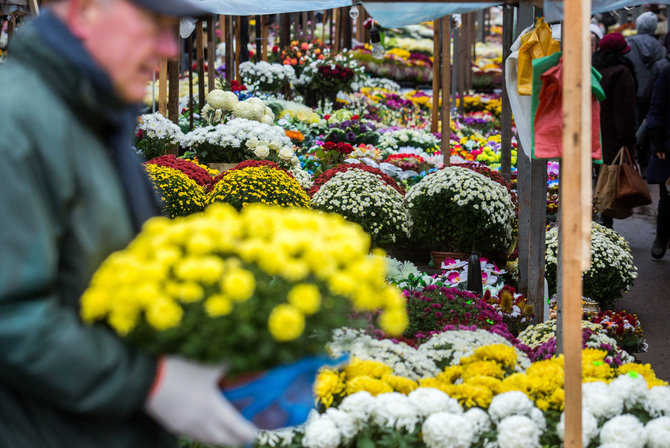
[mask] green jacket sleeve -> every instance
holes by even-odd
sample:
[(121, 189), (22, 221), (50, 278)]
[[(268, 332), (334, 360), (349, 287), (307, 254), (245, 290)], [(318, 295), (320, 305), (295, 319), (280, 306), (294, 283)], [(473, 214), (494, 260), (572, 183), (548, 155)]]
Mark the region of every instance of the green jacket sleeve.
[(14, 132), (5, 125), (1, 130), (12, 144), (11, 148), (0, 143), (0, 202), (2, 209), (0, 216), (0, 338), (0, 386), (32, 394), (68, 412), (121, 416), (128, 415), (140, 409), (151, 386), (155, 372), (155, 360), (130, 348), (105, 327), (84, 325), (79, 321), (77, 304), (67, 300), (62, 273), (66, 264), (76, 262), (63, 255), (63, 241), (67, 239), (68, 223), (60, 208), (53, 176), (68, 176), (67, 171), (49, 173), (40, 155), (29, 152), (24, 130)]

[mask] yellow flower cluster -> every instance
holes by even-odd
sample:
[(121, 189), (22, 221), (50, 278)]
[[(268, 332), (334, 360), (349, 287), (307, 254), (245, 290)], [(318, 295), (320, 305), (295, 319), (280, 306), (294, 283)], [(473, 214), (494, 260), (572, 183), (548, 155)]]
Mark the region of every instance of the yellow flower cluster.
[[(320, 311), (327, 313), (335, 301), (344, 296), (360, 311), (382, 310), (380, 323), (384, 331), (397, 336), (408, 325), (404, 298), (400, 291), (385, 282), (386, 264), (381, 254), (369, 255), (370, 239), (360, 227), (346, 222), (342, 217), (305, 210), (251, 205), (239, 213), (229, 205), (215, 204), (202, 213), (175, 220), (155, 218), (146, 223), (140, 235), (124, 250), (111, 255), (94, 275), (91, 285), (82, 297), (81, 316), (86, 323), (105, 319), (120, 335), (127, 335), (145, 320), (149, 327), (159, 332), (179, 326), (183, 315), (196, 304), (211, 318), (234, 315), (236, 304), (249, 300), (261, 288), (253, 272), (260, 271), (268, 278), (280, 278), (292, 285), (284, 297), (272, 297), (277, 303), (267, 317), (267, 329), (277, 342), (291, 341), (302, 335), (308, 317)], [(325, 285), (321, 290), (316, 284)]]
[(163, 199), (163, 211), (168, 217), (186, 216), (202, 210), (205, 205), (205, 192), (196, 182), (181, 171), (168, 167), (151, 164), (145, 164), (144, 167), (147, 172), (156, 192)]
[[(471, 356), (462, 358), (457, 365), (448, 366), (436, 376), (423, 378), (416, 382), (410, 379), (393, 375), (392, 369), (384, 364), (376, 361), (363, 361), (356, 358), (340, 372), (330, 369), (320, 372), (315, 385), (315, 396), (326, 408), (335, 400), (362, 390), (375, 395), (394, 391), (407, 394), (418, 386), (438, 389), (457, 399), (464, 408), (476, 407), (487, 408), (495, 395), (511, 391), (522, 391), (543, 411), (564, 409), (564, 372), (563, 355), (534, 363), (524, 372), (515, 372), (517, 356), (513, 348), (502, 344), (478, 347)], [(604, 362), (606, 352), (594, 349), (584, 349), (583, 354), (583, 382), (598, 381), (609, 382), (619, 375), (626, 374), (640, 375), (647, 381), (648, 387), (668, 384), (657, 378), (649, 364), (625, 364), (616, 369)]]
[(250, 204), (258, 202), (269, 205), (277, 205), (287, 207), (308, 207), (310, 199), (297, 180), (282, 170), (270, 166), (262, 165), (231, 171), (217, 183), (207, 197), (207, 203), (224, 202), (232, 205), (238, 210)]

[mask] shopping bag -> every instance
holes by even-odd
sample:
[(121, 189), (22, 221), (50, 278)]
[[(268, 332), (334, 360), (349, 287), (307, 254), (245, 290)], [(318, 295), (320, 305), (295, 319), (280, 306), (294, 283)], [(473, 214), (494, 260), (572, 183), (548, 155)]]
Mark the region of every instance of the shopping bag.
[(640, 173), (638, 165), (632, 159), (629, 151), (627, 147), (622, 147), (619, 152), (621, 156), (618, 167), (616, 196), (615, 200), (620, 205), (632, 208), (639, 206), (651, 204), (651, 197), (645, 182)]
[[(598, 210), (602, 215), (618, 219), (625, 219), (633, 214), (632, 208), (623, 206), (616, 201), (616, 197), (618, 178), (618, 164), (611, 165), (603, 164), (601, 166), (595, 190), (595, 195)], [(619, 157), (618, 153), (615, 162)]]
[(535, 27), (530, 33), (528, 37), (519, 50), (518, 60), (517, 81), (518, 95), (532, 95), (532, 78), (533, 72), (532, 61), (538, 58), (545, 57), (560, 51), (560, 42), (554, 39), (553, 40), (551, 28), (542, 18), (538, 18)]

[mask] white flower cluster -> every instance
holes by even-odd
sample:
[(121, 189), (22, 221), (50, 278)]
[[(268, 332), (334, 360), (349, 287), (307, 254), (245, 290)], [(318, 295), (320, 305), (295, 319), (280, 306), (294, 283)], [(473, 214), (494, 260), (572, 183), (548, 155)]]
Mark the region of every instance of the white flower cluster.
[(465, 225), (496, 232), (490, 235), (496, 247), (490, 249), (499, 249), (508, 248), (512, 243), (513, 224), (515, 217), (514, 206), (510, 195), (506, 188), (482, 175), (466, 168), (449, 166), (425, 177), (409, 189), (405, 197), (408, 210), (413, 219), (414, 215), (412, 209), (416, 207), (416, 200), (426, 196), (431, 197), (446, 192), (452, 202), (459, 206), (483, 211), (485, 218), (476, 223), (461, 223)]
[(215, 125), (220, 123), (228, 117), (242, 118), (259, 122), (268, 125), (273, 125), (275, 117), (273, 112), (261, 99), (253, 97), (240, 102), (234, 93), (217, 89), (209, 92), (207, 96), (207, 103), (201, 112), (201, 116), (208, 124)]
[(240, 64), (239, 69), (240, 75), (245, 85), (252, 91), (265, 91), (274, 92), (279, 90), (282, 86), (296, 82), (295, 70), (292, 66), (275, 63), (269, 63), (265, 61), (260, 61), (255, 63), (247, 61)]
[(308, 172), (301, 168), (299, 163), (293, 166), (289, 171), (296, 179), (299, 183), (304, 189), (308, 189), (312, 187), (313, 183), (312, 176)]
[(312, 207), (322, 210), (341, 214), (350, 220), (359, 223), (372, 237), (376, 241), (385, 241), (395, 242), (402, 236), (406, 235), (408, 231), (408, 223), (402, 196), (394, 189), (377, 176), (371, 173), (357, 169), (351, 169), (336, 175), (325, 183), (313, 196), (311, 202)]
[(212, 145), (218, 147), (224, 154), (227, 150), (243, 148), (251, 154), (249, 158), (266, 159), (273, 159), (277, 158), (282, 161), (292, 163), (294, 167), (299, 163), (290, 140), (285, 134), (283, 129), (277, 126), (272, 126), (241, 118), (236, 118), (226, 123), (215, 126), (208, 126), (197, 128), (185, 135), (182, 139), (182, 146), (192, 148), (197, 154), (199, 146), (206, 145)]
[(386, 259), (388, 267), (387, 272), (387, 279), (393, 282), (397, 283), (407, 279), (410, 274), (416, 277), (421, 277), (425, 274), (417, 268), (412, 262), (408, 261), (403, 262), (391, 257), (387, 257)]
[[(627, 241), (619, 234), (612, 230), (593, 222), (592, 226), (590, 268), (583, 273), (584, 282), (594, 282), (598, 285), (607, 283), (621, 285), (624, 293), (629, 290), (637, 277), (637, 269), (634, 263), (633, 256)], [(546, 232), (546, 265), (554, 270), (558, 262), (558, 228), (555, 227)]]
[[(496, 407), (506, 414), (500, 419), (479, 408), (473, 408), (464, 413), (459, 403), (442, 391), (431, 388), (418, 388), (407, 396), (396, 392), (381, 394), (375, 397), (367, 392), (360, 392), (347, 396), (337, 408), (330, 408), (322, 414), (312, 414), (304, 426), (276, 432), (262, 432), (257, 439), (257, 447), (281, 447), (290, 445), (296, 436), (302, 435), (302, 445), (306, 448), (334, 448), (348, 446), (360, 432), (371, 426), (406, 434), (419, 430), (424, 444), (429, 448), (468, 448), (472, 446), (494, 446), (500, 448), (528, 448), (539, 447), (539, 438), (546, 426), (543, 414), (520, 392), (508, 392), (495, 397)], [(493, 428), (497, 428), (497, 439), (490, 440), (488, 433)], [(526, 400), (523, 404), (519, 394)]]
[(427, 149), (437, 147), (440, 141), (430, 132), (409, 128), (404, 128), (381, 134), (377, 147), (383, 151), (398, 151), (404, 147)]
[(366, 87), (376, 89), (383, 89), (388, 91), (397, 92), (401, 91), (401, 86), (396, 82), (392, 80), (387, 78), (370, 77), (366, 77), (359, 82), (357, 82), (352, 84), (352, 88), (354, 91), (358, 91), (361, 89)]
[[(362, 330), (342, 329), (333, 331), (333, 337), (328, 346), (329, 351), (335, 356), (340, 356), (345, 353), (363, 360), (379, 361), (392, 368), (395, 375), (406, 377), (416, 381), (422, 378), (435, 376), (443, 370), (439, 366), (455, 364), (463, 357), (470, 356), (479, 347), (495, 344), (503, 344), (511, 347), (513, 345), (501, 336), (484, 330), (469, 331), (457, 330), (444, 332), (434, 336), (416, 349), (404, 343), (395, 343), (390, 340), (379, 340), (364, 334)], [(522, 371), (530, 367), (530, 361), (524, 353), (515, 348), (517, 356), (517, 370)]]
[(157, 111), (156, 113), (140, 115), (137, 119), (138, 127), (143, 133), (143, 138), (145, 137), (159, 139), (168, 139), (170, 143), (178, 144), (184, 136), (180, 128), (170, 120)]

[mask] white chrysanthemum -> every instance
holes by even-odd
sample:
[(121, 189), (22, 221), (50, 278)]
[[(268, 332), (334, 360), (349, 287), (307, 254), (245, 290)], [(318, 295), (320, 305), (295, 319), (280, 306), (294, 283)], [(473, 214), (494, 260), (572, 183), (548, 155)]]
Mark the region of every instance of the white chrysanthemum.
[(412, 402), (410, 402), (407, 396), (396, 392), (377, 395), (372, 415), (374, 422), (381, 426), (398, 429), (403, 429), (409, 432), (415, 431), (414, 430), (420, 419), (418, 410)]
[(529, 415), (531, 419), (534, 422), (541, 433), (545, 431), (546, 427), (546, 420), (543, 413), (539, 408), (533, 407)]
[(625, 445), (620, 443), (606, 443), (599, 445), (598, 448), (630, 448)]
[(582, 385), (582, 398), (583, 408), (591, 412), (597, 419), (608, 419), (620, 414), (623, 410), (623, 400), (617, 394), (611, 393), (608, 385), (603, 382), (590, 382)]
[(488, 410), (491, 417), (494, 422), (498, 422), (507, 417), (517, 415), (522, 415), (529, 416), (534, 406), (532, 402), (523, 392), (517, 391), (511, 391), (495, 396), (492, 400)]
[(423, 441), (430, 448), (468, 448), (472, 442), (475, 434), (472, 426), (468, 420), (461, 415), (452, 414), (447, 412), (439, 412), (428, 417), (422, 425)]
[(237, 96), (233, 92), (225, 91), (218, 89), (216, 89), (209, 92), (206, 99), (207, 103), (214, 109), (231, 110), (237, 105), (239, 101)]
[[(585, 409), (582, 409), (582, 443), (584, 447), (588, 446), (591, 441), (598, 435), (599, 429), (597, 420), (592, 413)], [(564, 441), (565, 425), (565, 414), (564, 411), (561, 415), (559, 423), (556, 426), (557, 433), (561, 441)]]
[(647, 438), (647, 448), (666, 448), (670, 447), (670, 417), (659, 417), (648, 422), (645, 427)]
[(518, 415), (514, 415), (503, 419), (498, 425), (498, 433), (497, 440), (500, 448), (539, 448), (539, 443), (540, 431), (532, 420), (526, 416)]
[(271, 116), (267, 115), (263, 115), (263, 116), (260, 121), (264, 124), (271, 125), (274, 123), (274, 119)]
[(483, 410), (479, 408), (472, 408), (464, 413), (464, 416), (468, 422), (472, 425), (474, 432), (475, 436), (478, 436), (483, 433), (487, 431), (491, 428), (491, 421), (487, 413)]
[(361, 426), (355, 417), (344, 411), (334, 408), (330, 408), (325, 412), (335, 424), (338, 429), (345, 444), (354, 439)]
[(260, 104), (250, 101), (256, 98), (251, 98), (251, 99), (240, 102), (234, 106), (232, 112), (235, 117), (258, 121), (259, 122), (261, 121), (264, 115), (265, 110), (265, 106), (262, 100)]
[(369, 393), (365, 391), (360, 391), (344, 398), (339, 407), (340, 410), (346, 412), (360, 422), (365, 422), (368, 420), (376, 405), (374, 397)]
[(644, 426), (637, 418), (629, 414), (624, 414), (615, 417), (606, 422), (602, 427), (600, 431), (600, 439), (601, 443), (618, 443), (630, 448), (643, 448), (647, 437)]
[(618, 396), (624, 401), (624, 406), (631, 407), (639, 403), (641, 404), (647, 401), (647, 397), (649, 390), (646, 382), (642, 376), (638, 376), (634, 377), (626, 374), (627, 375), (621, 375), (608, 384), (610, 392)]
[(266, 431), (259, 431), (255, 441), (256, 446), (261, 446), (280, 447), (287, 446), (291, 443), (298, 432), (295, 428), (283, 428), (278, 430)]
[(336, 448), (341, 442), (342, 437), (335, 423), (330, 416), (326, 414), (323, 414), (308, 420), (305, 427), (305, 433), (301, 444), (307, 448)]
[(666, 386), (656, 386), (649, 389), (647, 399), (643, 403), (644, 409), (653, 417), (670, 416), (670, 387)]
[(408, 398), (416, 407), (421, 415), (425, 417), (440, 412), (447, 412), (453, 414), (462, 414), (463, 411), (458, 401), (450, 397), (446, 393), (434, 388), (418, 388), (409, 394)]

